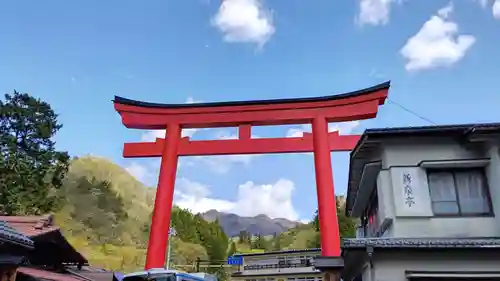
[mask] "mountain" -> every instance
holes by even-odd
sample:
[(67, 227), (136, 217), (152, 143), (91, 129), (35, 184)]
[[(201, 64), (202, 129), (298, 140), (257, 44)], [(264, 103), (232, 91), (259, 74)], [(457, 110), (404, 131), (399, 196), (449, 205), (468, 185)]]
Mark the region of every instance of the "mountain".
[(253, 217), (242, 217), (235, 214), (222, 212), (215, 210), (210, 210), (202, 214), (204, 219), (210, 222), (218, 219), (220, 224), (227, 236), (232, 237), (237, 236), (242, 231), (246, 231), (253, 235), (261, 234), (262, 235), (271, 235), (284, 232), (296, 226), (301, 223), (281, 218), (272, 219), (265, 215), (260, 215)]

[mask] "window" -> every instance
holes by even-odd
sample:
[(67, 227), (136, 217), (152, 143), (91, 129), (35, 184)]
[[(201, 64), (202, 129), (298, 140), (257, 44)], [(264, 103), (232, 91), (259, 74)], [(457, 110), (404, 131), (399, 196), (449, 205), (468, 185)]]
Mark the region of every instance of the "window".
[(361, 219), (363, 237), (376, 237), (379, 225), (378, 210), (378, 196), (376, 190), (373, 191), (375, 192), (371, 195), (368, 206), (367, 206)]
[(471, 216), (490, 215), (492, 211), (489, 193), (483, 169), (456, 169), (454, 170), (428, 170), (428, 178), (430, 194), (432, 205), (432, 209), (435, 215), (442, 215)]

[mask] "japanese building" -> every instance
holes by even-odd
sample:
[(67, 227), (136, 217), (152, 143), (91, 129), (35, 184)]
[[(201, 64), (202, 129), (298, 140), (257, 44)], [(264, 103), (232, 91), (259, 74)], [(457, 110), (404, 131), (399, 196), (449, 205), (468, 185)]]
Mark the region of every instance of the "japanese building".
[[(61, 230), (54, 222), (52, 215), (46, 215), (42, 216), (0, 216), (0, 265), (5, 260), (2, 250), (2, 223), (9, 226), (4, 231), (11, 242), (15, 242), (17, 252), (15, 252), (11, 246), (9, 249), (10, 257), (15, 256), (17, 262), (16, 275), (10, 279), (1, 279), (0, 281), (113, 281), (113, 272), (89, 267), (87, 259), (72, 246), (66, 239)], [(19, 246), (23, 246), (28, 249), (21, 252)], [(11, 253), (22, 253), (22, 257), (20, 254), (14, 255)]]
[(12, 281), (16, 280), (18, 266), (26, 262), (26, 257), (30, 251), (34, 249), (34, 242), (26, 236), (12, 228), (9, 224), (2, 220), (0, 220), (0, 281)]
[[(20, 233), (30, 238), (34, 243), (34, 250), (30, 252), (28, 257), (31, 265), (42, 266), (56, 268), (73, 265), (78, 266), (83, 266), (88, 265), (87, 259), (72, 246), (66, 239), (58, 226), (55, 225), (52, 215), (46, 215), (42, 216), (0, 216), (0, 220), (8, 222), (11, 227)], [(47, 253), (51, 253), (49, 256)]]
[(238, 271), (231, 275), (231, 280), (250, 281), (321, 281), (322, 277), (321, 272), (317, 270), (312, 266), (311, 261), (315, 256), (321, 256), (320, 249), (307, 249), (303, 250), (289, 250), (261, 253), (257, 253), (234, 255), (243, 257), (243, 262)]
[(350, 156), (350, 165), (346, 207), (346, 214), (359, 219), (359, 226), (356, 239), (343, 239), (342, 256), (344, 260), (343, 279), (368, 281), (383, 280), (500, 280), (500, 124), (458, 125), (376, 129), (366, 130)]

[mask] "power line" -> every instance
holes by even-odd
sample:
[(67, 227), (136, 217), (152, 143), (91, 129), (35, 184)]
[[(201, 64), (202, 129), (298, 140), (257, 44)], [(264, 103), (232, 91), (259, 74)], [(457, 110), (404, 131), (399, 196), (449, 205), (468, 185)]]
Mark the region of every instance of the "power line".
[(434, 125), (438, 125), (437, 123), (419, 114), (414, 111), (411, 110), (396, 102), (388, 98), (387, 100), (389, 103), (399, 107), (400, 108), (405, 111), (427, 122)]

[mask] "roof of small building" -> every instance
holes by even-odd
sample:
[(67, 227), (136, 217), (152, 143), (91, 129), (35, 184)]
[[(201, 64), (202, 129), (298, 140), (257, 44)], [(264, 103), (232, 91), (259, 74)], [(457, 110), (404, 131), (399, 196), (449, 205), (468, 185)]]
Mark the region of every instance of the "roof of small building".
[(275, 255), (285, 254), (298, 253), (318, 252), (322, 250), (319, 248), (310, 248), (306, 249), (294, 249), (275, 251), (271, 251), (256, 253), (237, 253), (232, 256), (241, 256), (245, 257), (256, 256)]
[(34, 243), (30, 238), (11, 227), (6, 221), (0, 219), (0, 241), (4, 241), (10, 243), (17, 244), (21, 246), (29, 248), (33, 248)]
[(0, 221), (4, 221), (8, 222), (11, 227), (29, 237), (33, 237), (45, 234), (54, 231), (59, 230), (59, 228), (53, 224), (53, 215), (43, 215), (41, 216), (0, 216)]
[(373, 248), (395, 248), (399, 249), (403, 248), (410, 249), (419, 249), (426, 248), (430, 249), (461, 248), (473, 248), (477, 249), (492, 248), (500, 249), (500, 238), (351, 238), (342, 240), (342, 247), (344, 251), (351, 249), (372, 247)]
[(407, 127), (379, 128), (369, 129), (365, 130), (355, 148), (351, 151), (350, 155), (349, 176), (346, 203), (346, 214), (349, 215), (356, 199), (357, 193), (363, 170), (367, 164), (380, 164), (380, 161), (376, 162), (372, 162), (372, 156), (377, 152), (380, 145), (385, 141), (404, 138), (408, 139), (418, 137), (427, 137), (450, 138), (459, 141), (480, 141), (482, 138), (494, 136), (500, 137), (500, 123), (481, 123), (479, 124), (464, 124), (423, 126)]
[[(53, 215), (44, 215), (42, 216), (0, 216), (0, 221), (5, 221), (15, 230), (28, 237), (35, 242), (35, 251), (31, 254), (30, 261), (35, 264), (49, 262), (54, 262), (66, 264), (79, 264), (84, 265), (88, 264), (87, 259), (80, 253), (66, 240), (59, 227), (54, 224)], [(52, 255), (46, 256), (47, 247), (51, 247)]]

